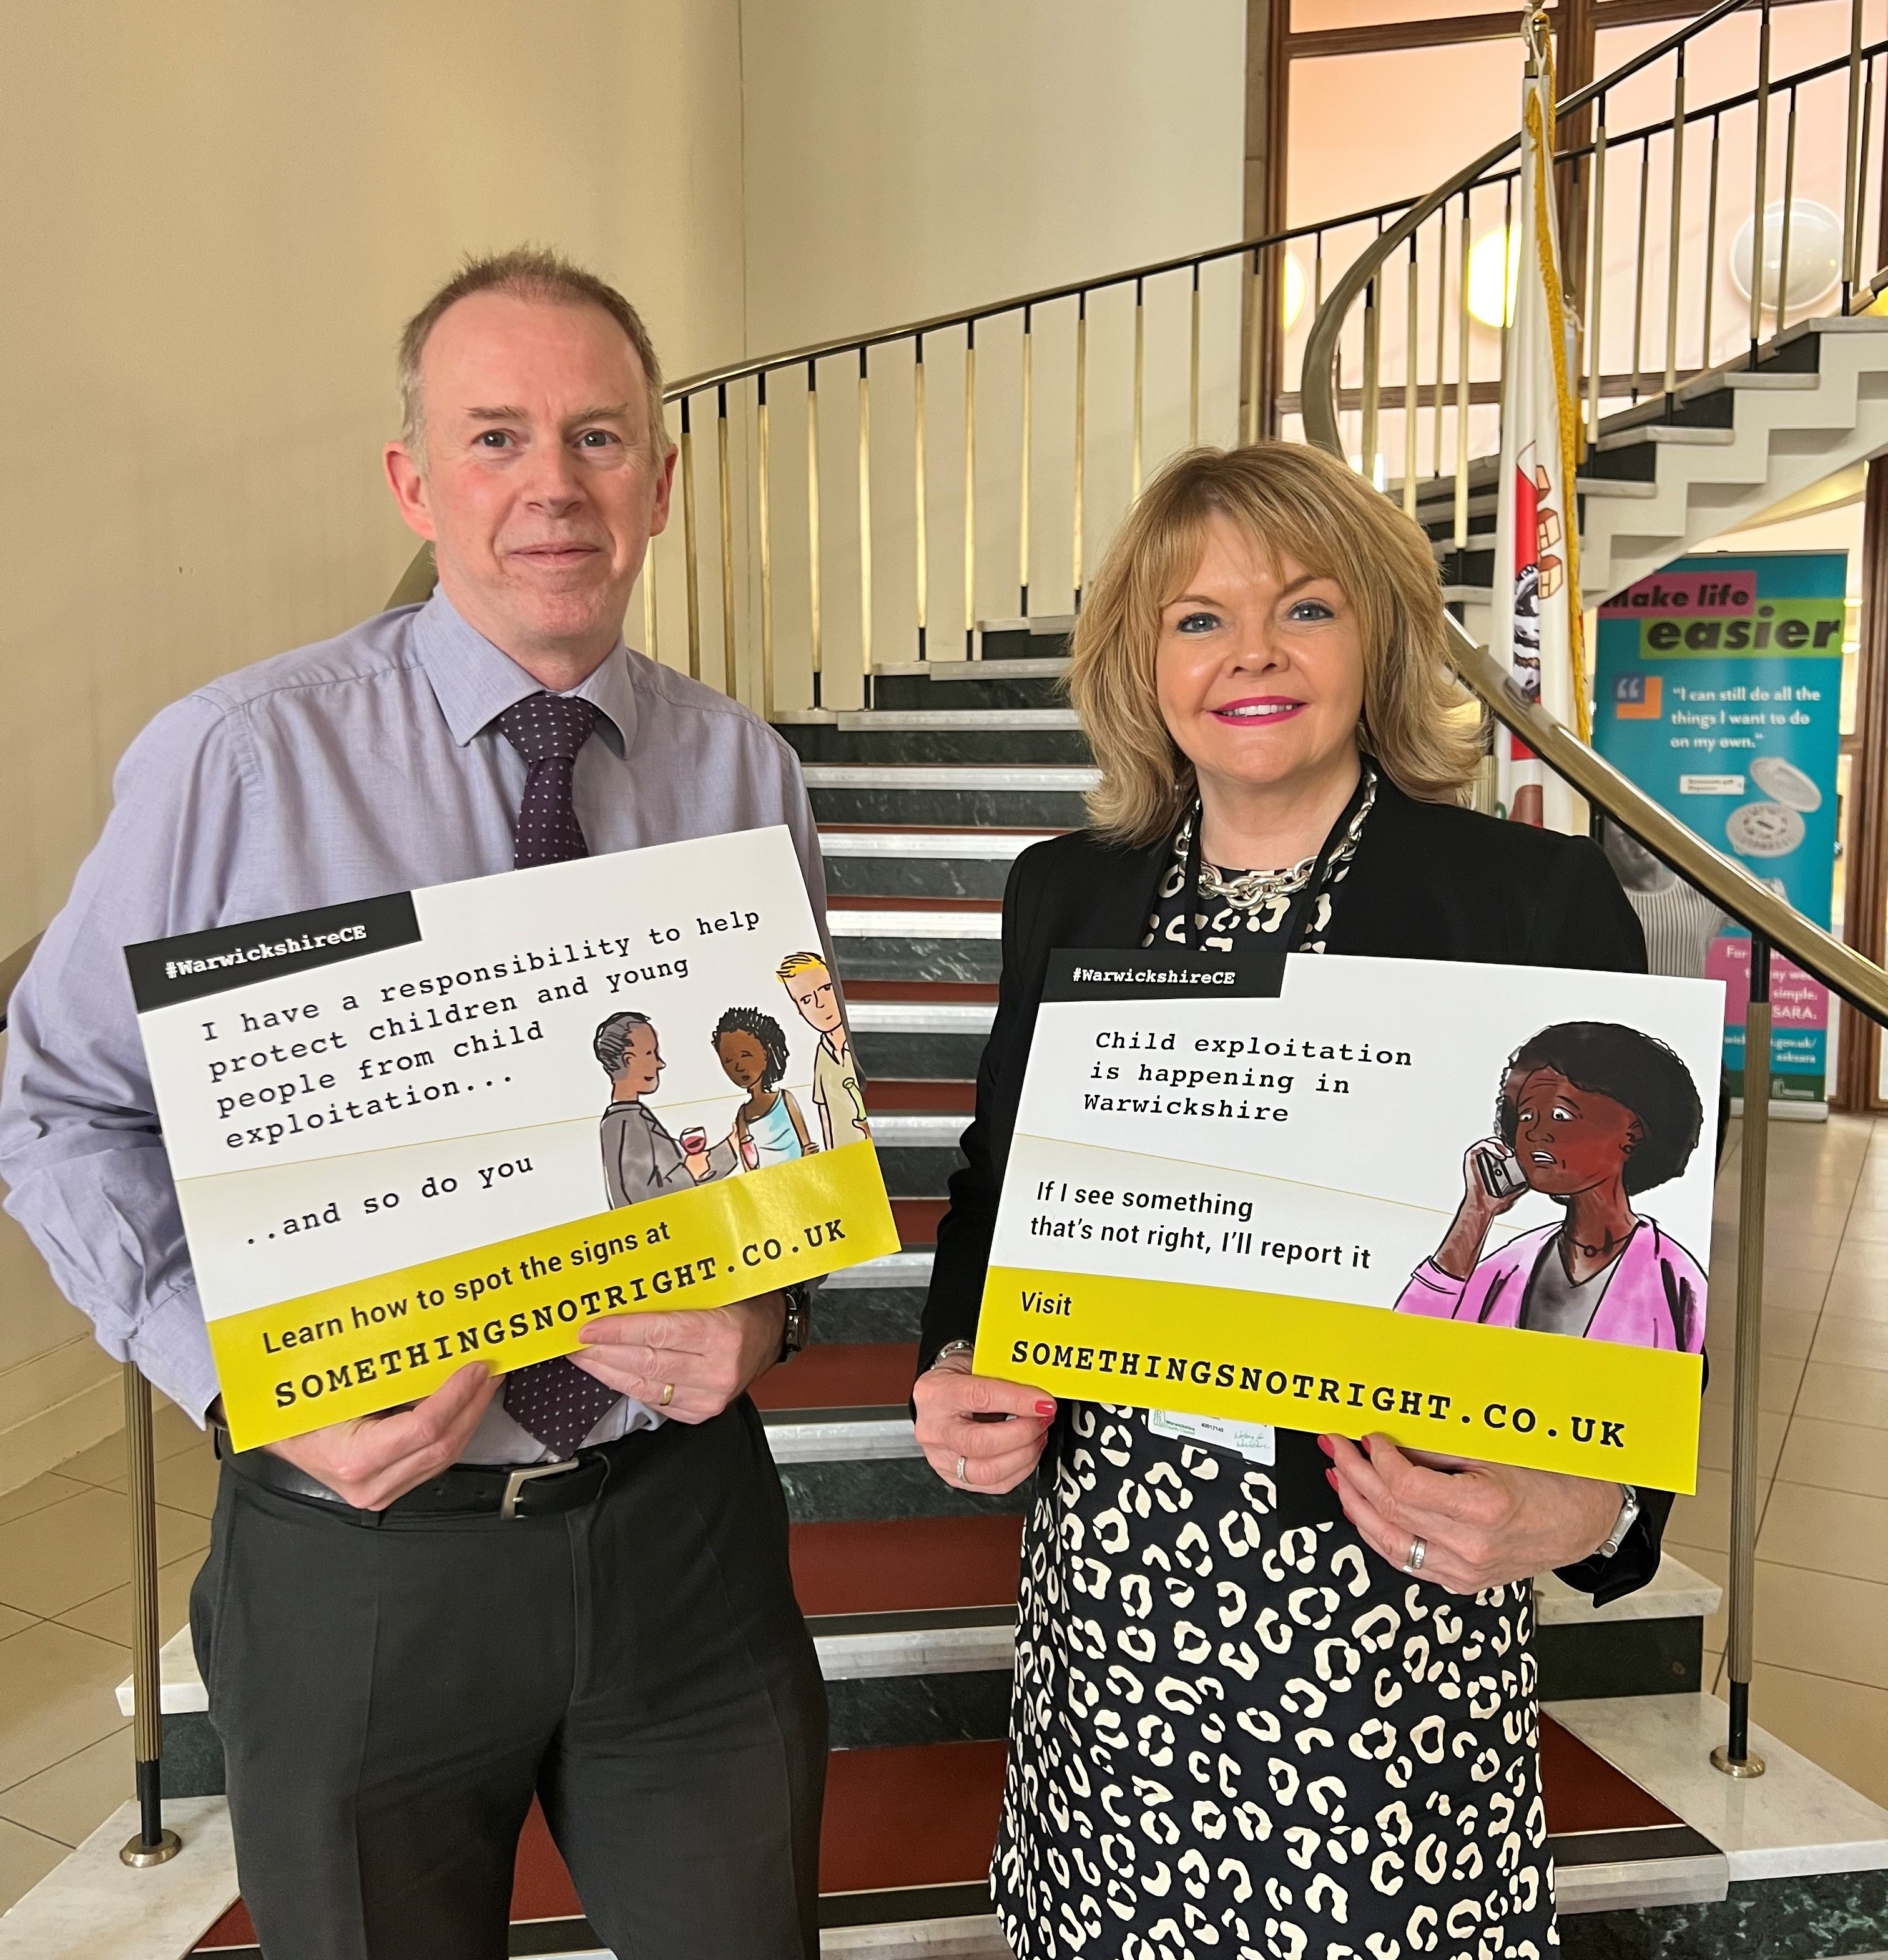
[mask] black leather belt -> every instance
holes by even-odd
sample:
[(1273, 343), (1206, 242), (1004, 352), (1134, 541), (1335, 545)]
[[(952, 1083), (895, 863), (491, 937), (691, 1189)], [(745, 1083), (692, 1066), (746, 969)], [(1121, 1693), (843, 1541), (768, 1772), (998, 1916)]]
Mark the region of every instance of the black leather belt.
[(494, 1516), (504, 1521), (559, 1514), (592, 1503), (600, 1495), (613, 1470), (660, 1432), (637, 1431), (613, 1443), (582, 1449), (574, 1459), (530, 1465), (456, 1465), (375, 1513), (359, 1510), (322, 1482), (265, 1448), (234, 1452), (227, 1430), (212, 1423), (212, 1433), (218, 1458), (250, 1481), (295, 1498), (324, 1503), (365, 1521), (386, 1517)]

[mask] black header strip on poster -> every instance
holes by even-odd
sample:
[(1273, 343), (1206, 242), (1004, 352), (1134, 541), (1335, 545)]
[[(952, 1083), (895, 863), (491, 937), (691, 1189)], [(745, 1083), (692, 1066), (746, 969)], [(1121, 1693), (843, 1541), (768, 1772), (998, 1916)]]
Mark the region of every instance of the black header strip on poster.
[(1050, 953), (1043, 1000), (1049, 1002), (1275, 998), (1281, 992), (1285, 956), (1281, 936), (1279, 945), (1236, 954), (1216, 954), (1158, 946), (1130, 951), (1056, 950)]
[(124, 950), (135, 1004), (139, 1013), (410, 944), (422, 939), (411, 893), (400, 892), (130, 946)]

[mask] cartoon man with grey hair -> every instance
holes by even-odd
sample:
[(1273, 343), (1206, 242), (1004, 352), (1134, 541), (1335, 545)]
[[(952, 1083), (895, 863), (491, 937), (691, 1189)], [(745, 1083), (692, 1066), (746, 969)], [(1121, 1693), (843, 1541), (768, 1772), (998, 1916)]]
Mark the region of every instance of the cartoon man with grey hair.
[(724, 1141), (708, 1150), (704, 1131), (688, 1129), (679, 1141), (643, 1098), (655, 1091), (664, 1067), (657, 1030), (647, 1015), (626, 1010), (607, 1018), (597, 1029), (593, 1046), (597, 1059), (611, 1080), (612, 1099), (601, 1118), (600, 1136), (605, 1178), (613, 1209), (731, 1174), (736, 1166), (733, 1148)]

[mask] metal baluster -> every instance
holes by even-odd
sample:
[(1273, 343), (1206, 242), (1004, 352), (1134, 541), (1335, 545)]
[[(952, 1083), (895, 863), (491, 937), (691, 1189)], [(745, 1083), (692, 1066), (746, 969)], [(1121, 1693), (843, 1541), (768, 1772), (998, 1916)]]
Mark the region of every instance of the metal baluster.
[(1600, 425), (1603, 359), (1602, 336), (1602, 298), (1606, 206), (1606, 165), (1607, 148), (1606, 97), (1603, 93), (1597, 98), (1591, 196), (1590, 257), (1587, 331), (1588, 373), (1588, 443), (1597, 441)]
[(1022, 332), (1020, 389), (1021, 416), (1019, 479), (1019, 617), (1027, 620), (1030, 616), (1031, 463), (1032, 460), (1033, 310), (1025, 307)]
[(657, 612), (656, 592), (656, 558), (655, 540), (652, 536), (646, 549), (642, 576), (643, 587), (645, 651), (649, 659), (659, 663), (657, 640)]
[(1868, 199), (1868, 170), (1875, 76), (1875, 59), (1871, 56), (1864, 65), (1861, 132), (1858, 148), (1858, 169), (1861, 173), (1858, 190), (1855, 256), (1857, 284), (1860, 284), (1863, 238), (1867, 224)]
[(691, 678), (699, 680), (701, 664), (699, 576), (693, 458), (689, 398), (685, 396), (681, 401), (680, 465), (683, 482), (685, 565), (689, 653), (689, 672)]
[(163, 1826), (161, 1804), (161, 1713), (158, 1611), (157, 1528), (151, 1386), (134, 1363), (123, 1364), (128, 1465), (127, 1491), (132, 1561), (132, 1583), (135, 1787), (140, 1812), (140, 1831), (120, 1848), (119, 1857), (126, 1865), (142, 1868), (166, 1863), (183, 1848), (178, 1834)]
[(774, 664), (772, 581), (770, 520), (770, 428), (765, 371), (757, 375), (756, 439), (758, 543), (760, 581), (760, 619), (763, 718), (771, 720), (774, 708)]
[[(1501, 235), (1501, 250), (1500, 275), (1502, 283), (1498, 358), (1498, 416), (1504, 411), (1508, 353), (1515, 296), (1509, 289), (1510, 240), (1514, 237), (1513, 202), (1517, 175), (1512, 173), (1504, 178), (1504, 213)], [(1517, 265), (1516, 293), (1518, 290), (1518, 268)]]
[(1684, 107), (1686, 94), (1685, 51), (1682, 44), (1675, 55), (1676, 65), (1672, 128), (1671, 183), (1667, 247), (1668, 256), (1664, 392), (1670, 399), (1676, 387), (1680, 254), (1680, 229), (1685, 138)]
[(1380, 349), (1380, 317), (1378, 298), (1378, 281), (1374, 278), (1367, 284), (1364, 296), (1360, 430), (1360, 462), (1361, 474), (1375, 484), (1379, 413), (1379, 373)]
[(872, 536), (870, 458), (870, 398), (868, 351), (863, 345), (858, 349), (858, 531), (862, 682), (861, 699), (867, 709), (873, 705)]
[(1756, 89), (1756, 118), (1750, 324), (1749, 364), (1754, 368), (1762, 335), (1763, 247), (1765, 228), (1772, 24), (1769, 0), (1763, 0), (1760, 14), (1759, 73)]
[(1448, 236), (1448, 209), (1446, 203), (1437, 211), (1438, 232), (1434, 395), (1432, 406), (1434, 477), (1439, 480), (1443, 474), (1445, 411), (1445, 357), (1447, 342), (1447, 306), (1449, 279)]
[(976, 378), (975, 320), (967, 322), (965, 360), (963, 578), (964, 619), (966, 658), (976, 653), (975, 553), (976, 524), (975, 490), (976, 470)]
[[(1245, 412), (1243, 434), (1244, 444), (1250, 446), (1257, 441), (1261, 316), (1260, 249), (1254, 247), (1247, 291), (1247, 341), (1246, 353)], [(1282, 301), (1283, 275), (1281, 271), (1281, 298)], [(1283, 262), (1281, 255), (1277, 260), (1282, 269)]]
[(1632, 400), (1636, 403), (1641, 393), (1642, 373), (1641, 348), (1648, 232), (1649, 177), (1649, 137), (1639, 138), (1639, 186), (1632, 348)]
[(1085, 463), (1085, 413), (1087, 336), (1086, 291), (1078, 294), (1078, 312), (1075, 330), (1074, 423), (1071, 533), (1071, 584), (1074, 612), (1080, 611), (1084, 571), (1084, 517)]
[(1715, 237), (1718, 222), (1720, 173), (1721, 118), (1715, 114), (1712, 116), (1707, 211), (1702, 277), (1703, 315), (1699, 368), (1708, 369), (1713, 364), (1711, 352), (1713, 302), (1716, 280)]
[(807, 377), (807, 447), (810, 628), (813, 707), (823, 707), (823, 681), (820, 524), (820, 480), (817, 362), (808, 360)]
[(1465, 188), (1462, 197), (1458, 272), (1458, 372), (1457, 384), (1457, 441), (1455, 466), (1453, 542), (1457, 551), (1465, 549), (1468, 541), (1469, 504), (1469, 428), (1471, 396), (1471, 331), (1468, 302), (1472, 226), (1471, 192)]
[(1797, 90), (1792, 87), (1789, 91), (1786, 123), (1785, 160), (1778, 282), (1775, 302), (1775, 331), (1780, 334), (1785, 323), (1793, 218), (1793, 192), (1796, 160)]
[(1142, 481), (1144, 412), (1145, 329), (1144, 282), (1138, 277), (1135, 282), (1134, 338), (1132, 430), (1131, 497), (1138, 498)]
[(1857, 197), (1860, 189), (1858, 143), (1861, 107), (1863, 0), (1851, 0), (1844, 199), (1842, 301), (1842, 313), (1848, 313), (1855, 286), (1859, 282), (1859, 219)]
[(1750, 936), (1750, 999), (1746, 1013), (1734, 1408), (1728, 1661), (1730, 1711), (1727, 1741), (1710, 1752), (1713, 1766), (1734, 1778), (1762, 1776), (1766, 1766), (1749, 1749), (1749, 1688), (1752, 1664), (1755, 1548), (1758, 1518), (1757, 1475), (1767, 1166), (1771, 1072), (1771, 949), (1768, 941), (1754, 932)]
[(928, 549), (925, 375), (922, 336), (915, 338), (914, 352), (914, 504), (915, 535), (915, 572), (918, 659), (927, 659)]
[(734, 574), (731, 512), (729, 426), (726, 383), (718, 386), (718, 450), (722, 614), (723, 692), (731, 699), (737, 696), (734, 618)]
[(1402, 508), (1406, 515), (1413, 519), (1416, 512), (1418, 396), (1419, 264), (1417, 238), (1413, 232), (1410, 238), (1406, 282), (1405, 390), (1403, 426), (1405, 451), (1402, 474)]
[(1201, 304), (1200, 268), (1197, 261), (1192, 268), (1190, 339), (1189, 432), (1189, 447), (1198, 447), (1199, 440), (1201, 358)]

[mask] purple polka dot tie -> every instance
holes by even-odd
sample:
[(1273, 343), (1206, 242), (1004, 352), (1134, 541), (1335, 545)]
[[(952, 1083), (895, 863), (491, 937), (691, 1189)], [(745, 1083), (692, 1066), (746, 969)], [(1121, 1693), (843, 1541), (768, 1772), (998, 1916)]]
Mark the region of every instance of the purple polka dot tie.
[[(590, 854), (573, 801), (574, 765), (578, 753), (595, 728), (596, 711), (585, 699), (540, 692), (515, 704), (498, 718), (497, 727), (526, 761), (528, 772), (517, 822), (514, 867), (519, 868), (565, 861)], [(569, 1457), (596, 1424), (622, 1398), (563, 1356), (511, 1372), (506, 1381), (502, 1403), (513, 1419), (560, 1459)]]

